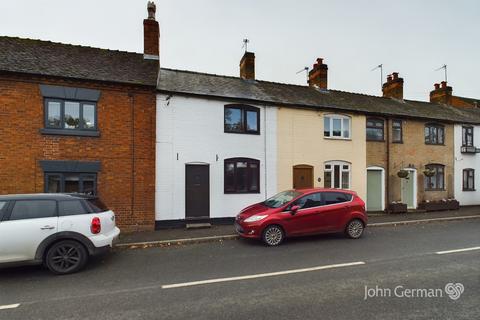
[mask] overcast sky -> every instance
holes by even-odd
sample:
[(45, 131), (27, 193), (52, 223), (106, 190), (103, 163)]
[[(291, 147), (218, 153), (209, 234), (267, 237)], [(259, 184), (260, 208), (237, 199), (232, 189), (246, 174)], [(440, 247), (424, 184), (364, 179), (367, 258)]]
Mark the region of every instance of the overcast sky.
[[(436, 1), (405, 0), (401, 1), (375, 0), (328, 1), (308, 0), (157, 0), (157, 19), (160, 23), (161, 35), (161, 63), (163, 67), (237, 76), (239, 61), (243, 53), (242, 38), (250, 39), (249, 50), (256, 53), (256, 79), (287, 83), (306, 84), (306, 75), (295, 73), (306, 66), (311, 66), (317, 57), (323, 57), (329, 68), (329, 88), (376, 95), (380, 95), (380, 73), (370, 69), (383, 62), (385, 74), (398, 71), (405, 80), (404, 95), (406, 99), (427, 100), (434, 83), (444, 80), (443, 71), (433, 71), (444, 64), (448, 64), (448, 80), (456, 95), (480, 98), (480, 0)], [(143, 52), (143, 20), (147, 15), (146, 0), (84, 0), (80, 1), (52, 0), (0, 0), (0, 34), (135, 52)]]

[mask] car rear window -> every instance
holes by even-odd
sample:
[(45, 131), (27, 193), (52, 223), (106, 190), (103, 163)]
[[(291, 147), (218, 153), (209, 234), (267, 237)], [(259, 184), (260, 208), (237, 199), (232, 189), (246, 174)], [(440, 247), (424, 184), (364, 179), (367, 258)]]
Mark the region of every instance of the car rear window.
[(2, 221), (3, 217), (5, 211), (7, 206), (7, 202), (5, 201), (0, 201), (0, 221)]
[(96, 198), (94, 199), (87, 199), (86, 202), (91, 210), (90, 212), (95, 213), (97, 213), (106, 211), (110, 210), (108, 208), (100, 199)]
[(19, 200), (21, 201), (16, 201), (10, 216), (10, 220), (14, 220), (31, 219), (52, 217), (56, 216), (56, 201), (50, 200)]
[(59, 201), (59, 216), (63, 216), (80, 215), (89, 213), (86, 208), (82, 203), (81, 200), (69, 200), (67, 201)]
[(323, 192), (324, 200), (325, 205), (335, 204), (349, 201), (352, 199), (352, 195), (340, 192)]

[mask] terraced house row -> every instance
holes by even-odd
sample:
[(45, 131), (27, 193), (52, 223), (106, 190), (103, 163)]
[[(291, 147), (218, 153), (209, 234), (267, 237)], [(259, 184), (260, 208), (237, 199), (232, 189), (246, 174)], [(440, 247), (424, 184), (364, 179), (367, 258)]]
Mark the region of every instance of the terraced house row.
[(235, 77), (160, 68), (159, 51), (159, 26), (155, 18), (155, 5), (148, 3), (148, 17), (144, 21), (144, 53), (132, 53), (3, 36), (0, 40), (0, 194), (42, 192), (82, 192), (98, 195), (117, 213), (119, 225), (133, 231), (184, 225), (189, 221), (221, 223), (230, 221), (244, 206), (262, 201), (280, 191), (292, 188), (321, 187), (353, 189), (365, 200), (369, 211), (403, 211), (409, 209), (441, 209), (480, 204), (479, 172), (480, 157), (476, 142), (480, 136), (480, 117), (479, 100), (454, 96), (452, 88), (445, 82), (434, 85), (428, 102), (403, 99), (404, 80), (396, 72), (389, 76), (383, 87), (383, 96), (373, 96), (333, 90), (328, 87), (328, 68), (322, 59), (317, 59), (304, 86), (262, 81), (255, 78), (255, 54), (246, 51), (240, 62), (239, 77)]

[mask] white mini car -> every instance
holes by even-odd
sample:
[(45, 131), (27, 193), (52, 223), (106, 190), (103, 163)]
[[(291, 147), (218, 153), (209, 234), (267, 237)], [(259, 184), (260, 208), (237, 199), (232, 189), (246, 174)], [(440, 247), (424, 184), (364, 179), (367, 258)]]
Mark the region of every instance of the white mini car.
[(24, 194), (22, 195), (0, 195), (0, 265), (32, 263), (43, 263), (51, 271), (56, 274), (65, 274), (77, 272), (83, 268), (87, 262), (89, 257), (109, 250), (121, 232), (116, 226), (114, 213), (103, 205), (99, 199), (77, 194)]

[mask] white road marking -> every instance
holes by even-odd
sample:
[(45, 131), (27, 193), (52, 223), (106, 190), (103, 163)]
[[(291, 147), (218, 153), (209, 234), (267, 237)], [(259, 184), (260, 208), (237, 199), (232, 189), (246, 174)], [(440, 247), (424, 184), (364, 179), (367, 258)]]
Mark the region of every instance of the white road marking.
[(470, 251), (476, 250), (480, 250), (480, 245), (479, 247), (475, 247), (459, 249), (443, 251), (436, 252), (436, 254), (440, 254), (438, 255), (445, 254), (454, 253)]
[(296, 269), (276, 272), (266, 273), (224, 278), (197, 281), (181, 283), (165, 285), (160, 286), (163, 289), (167, 289), (183, 287), (200, 285), (225, 282), (254, 279), (259, 278), (276, 276), (308, 272), (336, 268), (352, 266), (363, 265), (366, 263), (364, 262), (360, 261), (356, 262), (337, 264), (327, 265), (308, 268)]
[(0, 305), (0, 310), (13, 309), (14, 309), (20, 306), (20, 304), (18, 303), (16, 304), (4, 305)]

